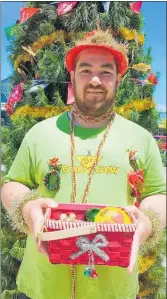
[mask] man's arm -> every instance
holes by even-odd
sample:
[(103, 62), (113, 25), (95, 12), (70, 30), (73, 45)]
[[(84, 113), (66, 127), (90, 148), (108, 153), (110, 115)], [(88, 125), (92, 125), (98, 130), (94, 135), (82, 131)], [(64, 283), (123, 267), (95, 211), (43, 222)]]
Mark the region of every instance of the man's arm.
[(160, 222), (161, 227), (162, 229), (166, 227), (166, 196), (162, 194), (159, 194), (155, 195), (149, 196), (143, 199), (140, 205), (140, 209), (136, 208), (135, 206), (131, 206), (126, 209), (133, 214), (137, 221), (138, 227), (134, 236), (133, 241), (131, 253), (130, 263), (128, 269), (129, 273), (132, 273), (134, 269), (136, 263), (139, 250), (141, 245), (143, 245), (146, 240), (152, 235), (152, 223), (149, 217), (144, 214), (144, 211), (150, 210), (154, 212), (158, 215)]
[(166, 226), (166, 195), (160, 194), (155, 195), (149, 196), (142, 200), (141, 204), (140, 205), (140, 209), (142, 210), (146, 210), (150, 209), (159, 215), (161, 223), (162, 223), (162, 228), (165, 228)]
[[(37, 234), (40, 226), (43, 219), (43, 215), (45, 211), (48, 207), (56, 207), (57, 205), (53, 199), (47, 198), (42, 198), (32, 199), (30, 192), (36, 189), (37, 185), (35, 175), (35, 170), (33, 161), (33, 157), (31, 155), (30, 147), (26, 137), (25, 136), (22, 143), (14, 161), (8, 173), (4, 178), (4, 181), (7, 183), (2, 187), (1, 196), (2, 202), (4, 206), (8, 211), (10, 215), (18, 213), (21, 214), (23, 219), (17, 223), (17, 229), (21, 228), (23, 220), (27, 226), (29, 231), (33, 236), (37, 244), (39, 251), (47, 254), (46, 250), (42, 246), (41, 242), (37, 238)], [(26, 201), (24, 205), (23, 204), (24, 199), (30, 195), (30, 201)], [(15, 212), (16, 205), (18, 210)]]
[[(145, 158), (143, 163), (141, 160), (141, 167), (144, 172), (144, 189), (141, 193), (139, 200), (140, 204), (140, 208), (136, 208), (135, 206), (128, 207), (129, 212), (133, 214), (137, 221), (138, 227), (134, 235), (131, 253), (130, 263), (128, 269), (131, 274), (136, 264), (138, 253), (141, 245), (143, 245), (148, 238), (149, 243), (149, 237), (151, 237), (150, 241), (153, 240), (155, 233), (155, 224), (157, 220), (157, 231), (166, 227), (166, 186), (164, 172), (161, 158), (160, 154), (159, 149), (156, 142), (153, 137), (149, 133), (147, 142), (145, 142), (146, 146), (146, 153)], [(155, 221), (151, 218), (155, 216)], [(151, 216), (151, 212), (154, 214)]]
[[(39, 241), (37, 235), (42, 222), (44, 217), (44, 211), (49, 207), (51, 207), (56, 208), (57, 206), (56, 202), (49, 198), (36, 198), (38, 199), (28, 201), (23, 207), (21, 211), (22, 216), (26, 225), (27, 225), (29, 231), (33, 236), (37, 246), (38, 250), (43, 254), (47, 256), (48, 256), (47, 244), (43, 242)], [(26, 197), (27, 192), (30, 192), (30, 189), (24, 185), (17, 182), (9, 182), (4, 185), (2, 189), (1, 196), (2, 202), (4, 206), (9, 212), (10, 214), (10, 208), (12, 208), (12, 202), (17, 201), (25, 195)], [(18, 225), (20, 225), (20, 222), (18, 222)]]
[(154, 195), (144, 198), (140, 205), (140, 209), (134, 206), (131, 206), (127, 208), (128, 211), (133, 214), (133, 215), (136, 219), (138, 227), (134, 235), (132, 247), (131, 252), (130, 262), (128, 268), (129, 273), (133, 273), (136, 264), (139, 251), (141, 245), (143, 245), (148, 238), (152, 235), (152, 232), (154, 234), (152, 222), (145, 211), (152, 211), (156, 213), (159, 218), (160, 225), (162, 229), (166, 227), (166, 196), (162, 194), (156, 194), (158, 195)]
[(26, 186), (20, 183), (16, 182), (9, 182), (5, 184), (4, 185), (2, 188), (1, 195), (1, 199), (4, 206), (7, 210), (11, 208), (11, 203), (16, 199), (14, 198), (18, 198), (22, 196), (31, 190)]

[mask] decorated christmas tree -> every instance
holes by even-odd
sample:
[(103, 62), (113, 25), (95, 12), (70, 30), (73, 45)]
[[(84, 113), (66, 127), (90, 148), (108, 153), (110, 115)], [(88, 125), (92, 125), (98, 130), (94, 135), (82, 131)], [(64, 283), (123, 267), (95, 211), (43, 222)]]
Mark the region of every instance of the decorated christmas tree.
[[(10, 41), (9, 58), (14, 67), (14, 72), (10, 79), (13, 89), (6, 106), (10, 121), (9, 126), (2, 128), (2, 160), (7, 172), (13, 161), (27, 131), (38, 122), (66, 111), (69, 111), (74, 100), (71, 93), (71, 88), (69, 75), (64, 65), (64, 57), (66, 52), (75, 42), (86, 34), (98, 28), (110, 31), (115, 39), (122, 43), (126, 44), (128, 50), (129, 68), (122, 80), (117, 94), (114, 108), (118, 114), (142, 126), (153, 134), (156, 134), (158, 129), (157, 116), (153, 94), (157, 80), (158, 74), (153, 74), (151, 70), (151, 49), (144, 53), (145, 34), (143, 32), (143, 18), (140, 12), (141, 2), (132, 3), (126, 2), (105, 2), (101, 1), (95, 2), (44, 2), (25, 2), (25, 7), (21, 10), (20, 19), (15, 26), (9, 28), (5, 31)], [(4, 209), (2, 211), (2, 298), (17, 298), (18, 293), (15, 282), (17, 274), (24, 252), (26, 236), (13, 232), (11, 223)], [(139, 262), (140, 296), (151, 299), (159, 298), (165, 298), (163, 291), (165, 281), (162, 263), (164, 246), (163, 242), (156, 252), (150, 252), (150, 256), (141, 256)]]

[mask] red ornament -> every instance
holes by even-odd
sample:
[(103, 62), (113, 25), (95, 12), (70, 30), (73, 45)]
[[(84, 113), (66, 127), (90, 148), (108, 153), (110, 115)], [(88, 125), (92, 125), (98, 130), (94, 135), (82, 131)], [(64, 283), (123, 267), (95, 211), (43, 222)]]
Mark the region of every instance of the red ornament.
[(128, 175), (128, 179), (130, 186), (131, 184), (133, 196), (136, 196), (134, 197), (139, 198), (141, 195), (141, 190), (143, 190), (144, 185), (143, 170), (141, 169), (137, 171), (133, 171), (129, 174)]
[(142, 5), (142, 1), (138, 1), (140, 2), (134, 2), (130, 4), (131, 9), (133, 12), (138, 14), (140, 11)]
[(90, 277), (91, 276), (93, 278), (97, 278), (98, 276), (97, 272), (95, 271), (97, 270), (92, 270), (91, 273)]
[(30, 18), (35, 14), (40, 11), (40, 8), (20, 8), (20, 19), (19, 23), (23, 23), (24, 22)]
[(7, 104), (5, 106), (7, 110), (7, 114), (10, 115), (13, 113), (14, 105), (22, 99), (23, 94), (22, 83), (26, 82), (24, 81), (20, 83), (12, 90), (12, 91), (7, 101)]
[(58, 4), (58, 8), (57, 10), (58, 16), (65, 14), (71, 11), (73, 8), (78, 2), (79, 1), (72, 1), (70, 2), (62, 2)]
[(154, 85), (156, 85), (158, 82), (156, 77), (152, 72), (149, 74), (149, 77), (147, 79), (149, 82), (150, 83)]

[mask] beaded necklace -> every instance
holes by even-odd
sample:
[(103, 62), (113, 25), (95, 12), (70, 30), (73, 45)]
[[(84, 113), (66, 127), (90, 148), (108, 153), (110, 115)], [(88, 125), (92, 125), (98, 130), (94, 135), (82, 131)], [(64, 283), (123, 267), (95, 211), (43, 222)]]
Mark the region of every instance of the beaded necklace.
[(82, 113), (78, 108), (75, 103), (72, 108), (72, 114), (75, 116), (79, 117), (83, 120), (87, 122), (91, 122), (91, 121), (95, 122), (99, 122), (100, 121), (109, 119), (114, 118), (115, 114), (115, 113), (112, 109), (106, 113), (100, 116), (95, 117), (91, 116), (87, 116)]
[[(115, 113), (112, 111), (110, 111), (110, 117), (107, 116), (110, 120), (106, 128), (101, 141), (99, 145), (95, 156), (95, 160), (90, 170), (88, 175), (88, 179), (84, 192), (82, 200), (82, 204), (87, 202), (87, 198), (89, 191), (90, 186), (94, 172), (96, 166), (103, 146), (105, 142), (115, 117)], [(77, 182), (76, 181), (76, 172), (74, 164), (75, 155), (75, 151), (74, 132), (74, 116), (76, 116), (76, 113), (73, 113), (73, 109), (72, 108), (71, 119), (71, 123), (70, 121), (71, 127), (71, 132), (70, 136), (71, 142), (71, 152), (72, 172), (72, 186), (71, 203), (75, 203), (76, 197)], [(71, 299), (76, 299), (76, 291), (75, 280), (76, 276), (75, 269), (75, 265), (71, 265), (72, 277), (72, 284)], [(97, 120), (100, 121), (101, 119)], [(79, 116), (78, 113), (77, 116)], [(106, 118), (107, 117), (103, 118), (106, 119)]]

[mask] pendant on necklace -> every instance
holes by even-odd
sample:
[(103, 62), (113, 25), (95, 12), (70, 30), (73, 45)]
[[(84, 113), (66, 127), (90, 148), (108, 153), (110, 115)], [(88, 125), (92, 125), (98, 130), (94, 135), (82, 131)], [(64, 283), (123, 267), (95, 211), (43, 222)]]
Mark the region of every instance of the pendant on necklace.
[(59, 190), (61, 182), (60, 173), (61, 168), (61, 164), (59, 164), (59, 159), (57, 158), (53, 158), (48, 161), (49, 171), (45, 176), (43, 180), (44, 184), (46, 187), (46, 188), (50, 190), (50, 191)]

